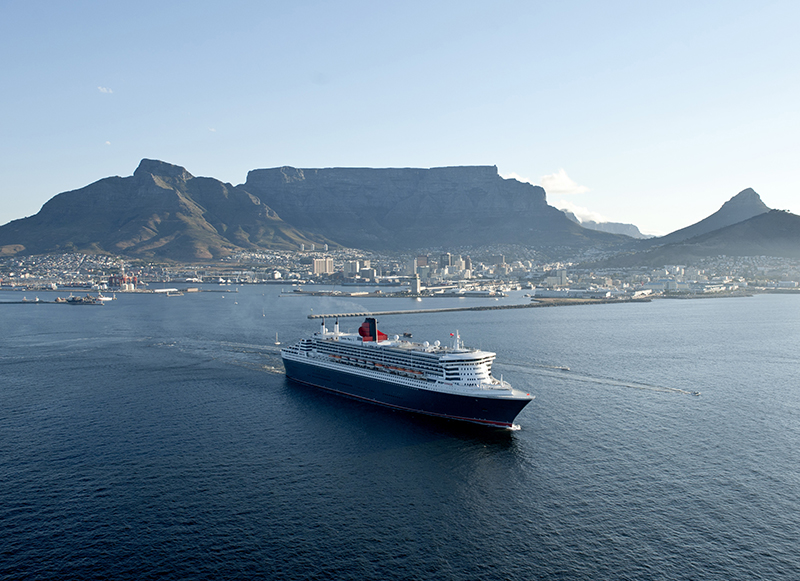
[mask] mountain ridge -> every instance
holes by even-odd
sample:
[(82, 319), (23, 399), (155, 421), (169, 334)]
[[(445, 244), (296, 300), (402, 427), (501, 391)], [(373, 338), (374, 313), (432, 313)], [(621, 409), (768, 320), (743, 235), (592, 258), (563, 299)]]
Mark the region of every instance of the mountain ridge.
[(800, 259), (800, 216), (781, 210), (770, 210), (740, 222), (687, 239), (659, 246), (646, 251), (619, 255), (596, 263), (596, 267), (626, 267), (647, 266), (656, 267), (668, 264), (692, 264), (700, 260), (715, 256), (765, 256)]
[[(792, 254), (796, 224), (792, 218), (776, 217), (750, 187), (740, 192), (708, 218), (663, 237), (646, 240), (588, 229), (547, 203), (545, 190), (539, 186), (499, 176), (496, 166), (460, 166), (437, 168), (296, 168), (288, 166), (250, 171), (244, 184), (234, 186), (209, 177), (195, 177), (183, 167), (145, 157), (130, 177), (106, 177), (76, 190), (60, 193), (45, 203), (37, 214), (0, 226), (0, 255), (82, 252), (120, 254), (135, 257), (187, 261), (219, 259), (236, 252), (274, 249), (293, 250), (311, 244), (394, 252), (428, 248), (484, 247), (509, 244), (535, 248), (549, 255), (568, 256), (585, 252), (628, 252), (619, 261), (641, 260), (645, 249), (649, 257), (670, 255), (670, 262), (681, 261), (678, 251), (697, 254), (713, 248), (719, 254), (754, 251)], [(744, 224), (733, 237), (720, 232), (735, 224)], [(764, 214), (772, 218), (745, 224)], [(773, 228), (775, 236), (762, 229)]]
[(50, 199), (36, 215), (11, 222), (0, 228), (0, 253), (11, 254), (22, 251), (33, 253), (82, 251), (184, 260), (218, 258), (239, 250), (274, 247), (293, 248), (302, 243), (329, 243), (323, 238), (302, 232), (283, 222), (275, 212), (243, 189), (211, 178), (195, 177), (184, 168), (156, 160), (143, 159), (132, 176), (104, 178), (77, 190), (61, 193)]
[(751, 188), (746, 188), (724, 203), (720, 209), (706, 218), (688, 226), (661, 237), (649, 239), (650, 245), (659, 245), (675, 243), (708, 233), (743, 221), (769, 211), (769, 207), (764, 204), (759, 195)]

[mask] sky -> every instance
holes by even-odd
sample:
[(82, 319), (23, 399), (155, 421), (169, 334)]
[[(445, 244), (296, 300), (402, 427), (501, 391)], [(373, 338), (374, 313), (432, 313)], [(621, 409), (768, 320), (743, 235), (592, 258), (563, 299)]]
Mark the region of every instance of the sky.
[(55, 194), (80, 188), (107, 176), (130, 176), (144, 157), (183, 166), (191, 173), (241, 185), (251, 169), (278, 167), (423, 167), (495, 165), (501, 175), (544, 186), (549, 204), (573, 210), (580, 218), (636, 224), (644, 233), (665, 234), (703, 219), (740, 191), (751, 186), (769, 207), (800, 213), (800, 1), (549, 2), (523, 1), (264, 1), (16, 2), (0, 1), (0, 59), (3, 81), (0, 109), (0, 224), (35, 214)]

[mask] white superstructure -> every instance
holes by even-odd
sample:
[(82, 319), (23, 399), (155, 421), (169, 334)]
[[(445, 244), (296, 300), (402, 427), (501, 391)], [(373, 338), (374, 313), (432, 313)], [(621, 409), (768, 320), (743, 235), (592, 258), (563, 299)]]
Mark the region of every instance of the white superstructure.
[(295, 344), (282, 350), (283, 357), (294, 361), (421, 389), (462, 394), (473, 394), (483, 397), (507, 397), (521, 394), (512, 389), (509, 383), (492, 377), (491, 370), (495, 353), (464, 347), (457, 332), (453, 334), (453, 345), (448, 347), (440, 345), (438, 341), (433, 344), (412, 342), (396, 336), (391, 340), (375, 328), (377, 337), (369, 335), (368, 321), (363, 324), (358, 334), (340, 332), (337, 320), (333, 331), (328, 330), (323, 320), (319, 331)]

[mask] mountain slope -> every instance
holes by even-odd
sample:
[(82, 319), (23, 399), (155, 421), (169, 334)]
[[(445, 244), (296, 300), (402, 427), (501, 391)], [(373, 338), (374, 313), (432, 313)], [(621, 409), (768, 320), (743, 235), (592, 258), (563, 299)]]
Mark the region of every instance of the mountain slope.
[(641, 266), (653, 266), (658, 267), (670, 264), (692, 264), (699, 259), (720, 255), (731, 256), (767, 256), (800, 259), (800, 216), (779, 210), (772, 210), (732, 225), (682, 241), (661, 246), (646, 252), (619, 256), (603, 262), (602, 266), (620, 267)]
[(765, 205), (758, 194), (751, 188), (747, 188), (728, 200), (717, 212), (694, 224), (659, 238), (650, 239), (650, 244), (667, 244), (676, 243), (726, 227), (770, 211), (770, 208)]
[(329, 241), (302, 232), (283, 222), (274, 211), (244, 189), (209, 178), (196, 178), (183, 168), (158, 161), (144, 159), (131, 177), (108, 177), (78, 190), (60, 194), (48, 201), (36, 215), (12, 222), (0, 228), (0, 252), (11, 254), (19, 252), (36, 253), (75, 251), (119, 253), (134, 256), (189, 260), (217, 258), (242, 249), (275, 248), (297, 248), (300, 243), (321, 243)]
[(732, 256), (768, 256), (792, 258), (800, 258), (800, 216), (782, 210), (771, 210), (743, 221), (690, 239), (676, 245), (676, 250), (688, 251), (697, 256), (727, 255)]

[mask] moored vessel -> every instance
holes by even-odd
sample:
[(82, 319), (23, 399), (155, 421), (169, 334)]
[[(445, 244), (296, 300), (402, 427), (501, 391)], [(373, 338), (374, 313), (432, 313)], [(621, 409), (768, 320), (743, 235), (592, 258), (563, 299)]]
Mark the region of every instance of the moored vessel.
[(491, 369), (496, 353), (463, 347), (458, 331), (452, 334), (453, 344), (445, 347), (437, 341), (432, 344), (415, 342), (395, 336), (391, 339), (377, 328), (377, 320), (368, 317), (356, 333), (340, 333), (338, 320), (332, 331), (327, 329), (323, 320), (317, 333), (281, 350), (283, 362), (289, 379), (383, 406), (444, 418), (504, 428), (514, 428), (513, 420), (534, 397), (529, 393), (515, 389), (507, 382), (492, 376)]

